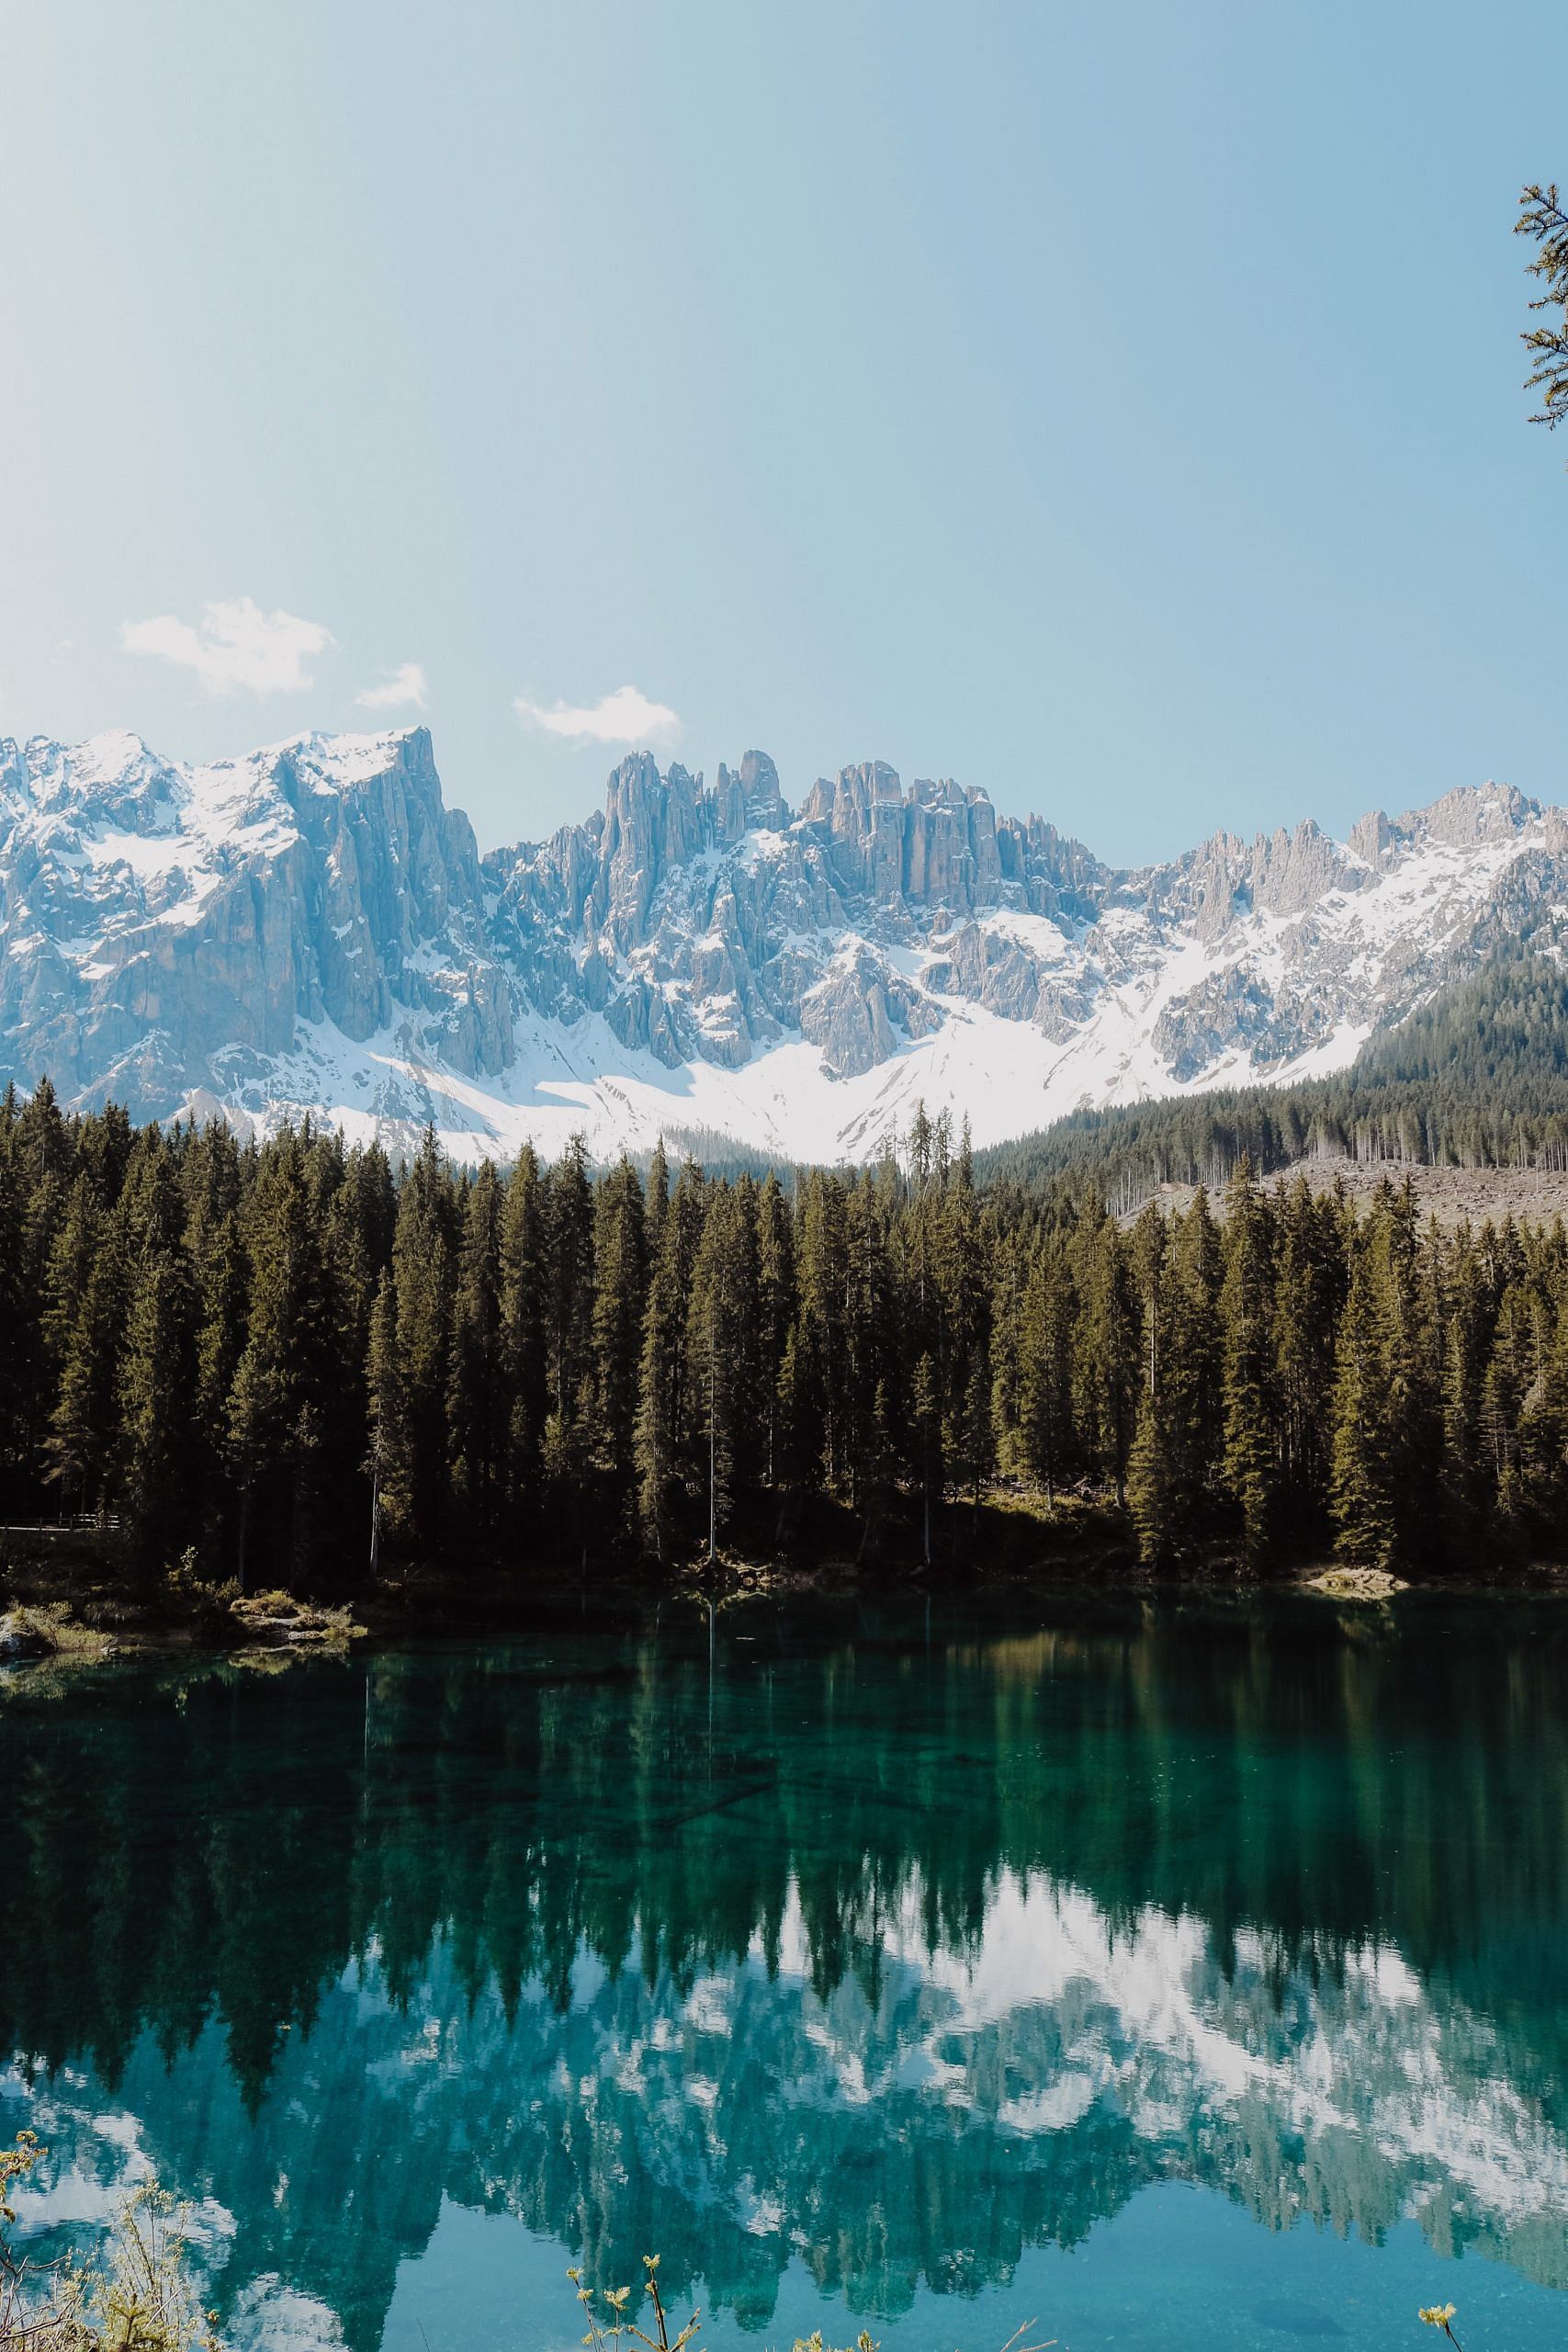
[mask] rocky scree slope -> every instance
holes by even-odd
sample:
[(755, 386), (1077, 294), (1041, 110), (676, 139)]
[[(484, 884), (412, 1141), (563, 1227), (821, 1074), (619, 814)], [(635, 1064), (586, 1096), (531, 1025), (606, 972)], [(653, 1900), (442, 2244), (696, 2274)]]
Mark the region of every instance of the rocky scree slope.
[(263, 1128), (308, 1110), (354, 1136), (403, 1142), (428, 1119), (460, 1157), (508, 1153), (528, 1136), (551, 1152), (580, 1130), (596, 1153), (707, 1129), (791, 1159), (864, 1159), (906, 1125), (917, 1098), (970, 1118), (977, 1143), (1005, 1140), (1076, 1109), (1224, 1084), (1316, 1076), (1348, 1065), (1364, 1039), (1524, 933), (1551, 954), (1568, 937), (1568, 817), (1496, 784), (1458, 790), (1397, 822), (1374, 813), (1337, 843), (1310, 822), (1248, 842), (1224, 833), (1168, 864), (1116, 871), (1043, 820), (999, 817), (983, 790), (899, 777), (874, 761), (818, 782), (792, 813), (772, 760), (753, 751), (715, 783), (637, 753), (610, 775), (604, 809), (539, 842), (479, 854), (468, 819), (445, 806), (427, 730), (349, 737), (312, 734), (209, 768), (175, 765), (120, 732), (77, 745), (0, 741), (0, 1071), (27, 1087), (46, 1072), (68, 1102), (122, 1102), (139, 1117), (218, 1111)]

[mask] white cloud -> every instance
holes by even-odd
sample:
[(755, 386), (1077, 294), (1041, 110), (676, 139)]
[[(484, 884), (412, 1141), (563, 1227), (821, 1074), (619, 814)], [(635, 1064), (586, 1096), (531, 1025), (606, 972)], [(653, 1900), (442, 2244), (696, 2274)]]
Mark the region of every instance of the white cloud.
[(203, 605), (199, 628), (169, 615), (121, 626), (121, 641), (127, 652), (155, 656), (195, 672), (210, 693), (222, 695), (244, 689), (261, 695), (307, 691), (313, 683), (303, 667), (305, 660), (333, 644), (326, 628), (279, 610), (265, 615), (251, 597), (246, 597)]
[(373, 711), (410, 707), (422, 711), (428, 709), (427, 682), (422, 665), (411, 662), (402, 663), (394, 673), (382, 684), (364, 689), (355, 697), (358, 706)]
[(562, 738), (607, 744), (649, 742), (678, 733), (682, 723), (674, 710), (651, 700), (629, 684), (606, 695), (591, 707), (574, 707), (560, 702), (547, 707), (519, 696), (514, 705), (521, 721)]

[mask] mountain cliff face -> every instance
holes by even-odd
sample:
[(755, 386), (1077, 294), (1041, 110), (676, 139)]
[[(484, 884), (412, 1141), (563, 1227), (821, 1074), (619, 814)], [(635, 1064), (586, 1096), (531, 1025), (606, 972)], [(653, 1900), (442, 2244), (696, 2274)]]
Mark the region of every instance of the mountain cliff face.
[(164, 763), (130, 734), (0, 748), (0, 1073), (28, 1086), (46, 1072), (73, 1103), (118, 1099), (140, 1117), (218, 1110), (265, 1125), (309, 1109), (348, 1131), (398, 1140), (429, 1118), (460, 1155), (510, 1152), (527, 1136), (550, 1151), (580, 1129), (596, 1152), (706, 1127), (792, 1159), (866, 1158), (906, 1124), (917, 1098), (969, 1117), (978, 1143), (1032, 1130), (1068, 1111), (1208, 1086), (1320, 1074), (1347, 1065), (1372, 1029), (1397, 1019), (1527, 927), (1548, 951), (1568, 936), (1568, 817), (1496, 785), (1459, 790), (1399, 821), (1371, 814), (1339, 844), (1309, 822), (1248, 842), (1224, 833), (1169, 864), (1118, 872), (1042, 820), (999, 817), (982, 790), (899, 777), (874, 761), (817, 782), (793, 814), (771, 759), (753, 751), (715, 783), (635, 754), (610, 775), (604, 810), (539, 843), (479, 854), (468, 819), (446, 808), (427, 730), (354, 737), (310, 735), (206, 769)]

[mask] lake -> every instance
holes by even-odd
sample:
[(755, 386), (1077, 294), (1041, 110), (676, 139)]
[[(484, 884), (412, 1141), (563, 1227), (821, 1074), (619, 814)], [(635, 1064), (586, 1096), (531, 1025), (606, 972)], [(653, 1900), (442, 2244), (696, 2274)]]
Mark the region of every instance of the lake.
[(845, 2342), (863, 2325), (896, 2352), (994, 2352), (1024, 2318), (1066, 2347), (1421, 2346), (1416, 2304), (1453, 2300), (1465, 2352), (1562, 2346), (1568, 2304), (1568, 1603), (1415, 1596), (1359, 1611), (1318, 1601), (751, 1604), (717, 1614), (673, 1602), (633, 1626), (567, 1617), (525, 1640), (404, 1648), (290, 1667), (130, 1659), (72, 1679), (27, 1668), (0, 1694), (0, 2133), (32, 2122), (51, 2151), (17, 2209), (33, 2252), (88, 2243), (127, 2184), (151, 2171), (191, 2203), (193, 2242), (234, 2344), (475, 2352), (579, 2343), (568, 2263), (619, 2284), (656, 2250), (671, 2301), (701, 2302), (710, 2347), (782, 2344), (816, 2324)]

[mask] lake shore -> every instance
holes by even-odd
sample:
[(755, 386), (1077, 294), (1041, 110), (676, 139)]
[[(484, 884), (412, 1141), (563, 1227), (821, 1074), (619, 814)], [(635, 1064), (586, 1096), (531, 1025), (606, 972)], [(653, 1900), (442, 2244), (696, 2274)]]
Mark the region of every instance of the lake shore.
[(246, 1595), (183, 1564), (150, 1584), (127, 1578), (110, 1538), (62, 1540), (58, 1530), (9, 1531), (9, 1556), (0, 1557), (0, 1671), (45, 1661), (80, 1668), (128, 1655), (186, 1651), (274, 1658), (323, 1652), (345, 1656), (353, 1645), (518, 1631), (591, 1606), (620, 1618), (678, 1600), (724, 1609), (744, 1601), (817, 1601), (1042, 1590), (1111, 1597), (1311, 1595), (1328, 1604), (1372, 1609), (1405, 1594), (1483, 1592), (1522, 1599), (1568, 1589), (1568, 1569), (1556, 1563), (1500, 1562), (1461, 1577), (1423, 1577), (1351, 1567), (1316, 1555), (1261, 1575), (1229, 1556), (1154, 1570), (1139, 1563), (1132, 1539), (1114, 1513), (1067, 1497), (1047, 1512), (1040, 1499), (1004, 1495), (951, 1508), (929, 1566), (919, 1554), (885, 1549), (868, 1556), (828, 1544), (769, 1554), (730, 1548), (662, 1565), (618, 1557), (567, 1561), (543, 1555), (523, 1562), (394, 1563), (387, 1573), (344, 1589), (301, 1593), (277, 1589)]

